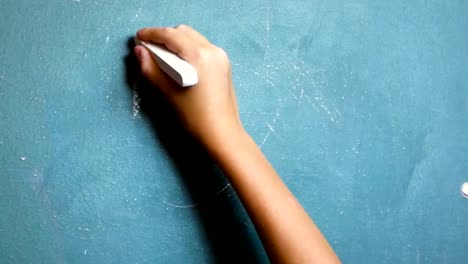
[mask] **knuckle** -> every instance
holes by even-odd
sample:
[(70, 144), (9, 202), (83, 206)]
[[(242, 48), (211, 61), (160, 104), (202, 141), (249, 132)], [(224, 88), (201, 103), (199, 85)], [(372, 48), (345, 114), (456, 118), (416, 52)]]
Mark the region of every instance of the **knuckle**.
[(192, 59), (192, 60), (200, 62), (207, 61), (214, 62), (220, 65), (230, 64), (229, 63), (229, 61), (227, 53), (222, 49), (218, 47), (214, 46), (201, 46), (197, 48), (192, 50), (191, 50), (190, 54), (185, 54)]
[(161, 34), (166, 35), (171, 34), (173, 29), (168, 27), (163, 27), (165, 28), (161, 28)]
[(149, 77), (150, 77), (153, 73), (151, 69), (151, 68), (146, 65), (142, 65), (141, 70), (142, 75), (148, 78)]
[(203, 61), (207, 58), (207, 54), (206, 49), (202, 47), (197, 47), (199, 48), (194, 49), (191, 54), (193, 58), (197, 61)]
[(140, 68), (141, 73), (144, 77), (148, 78), (154, 75), (154, 70), (151, 66), (151, 64), (147, 63), (141, 63)]
[(215, 45), (211, 52), (213, 57), (213, 59), (222, 64), (225, 64), (229, 62), (228, 56), (227, 54), (223, 49), (216, 46)]
[(219, 58), (224, 60), (228, 60), (228, 56), (225, 50), (221, 48), (217, 47), (216, 48), (216, 52), (218, 57), (219, 55)]
[(189, 29), (189, 26), (188, 26), (184, 24), (180, 24), (174, 28), (178, 29), (177, 30), (185, 31)]

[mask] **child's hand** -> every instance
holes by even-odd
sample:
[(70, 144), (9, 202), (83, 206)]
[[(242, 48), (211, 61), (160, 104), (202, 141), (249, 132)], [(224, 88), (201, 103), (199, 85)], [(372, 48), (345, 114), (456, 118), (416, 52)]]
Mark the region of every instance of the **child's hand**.
[(158, 87), (177, 111), (185, 127), (208, 148), (214, 147), (228, 138), (237, 136), (243, 129), (239, 118), (237, 104), (231, 78), (230, 65), (227, 55), (222, 49), (215, 46), (199, 33), (188, 26), (182, 25), (173, 28), (145, 28), (138, 31), (137, 36), (140, 40), (162, 44), (195, 67), (198, 73), (199, 83), (191, 87), (181, 87), (160, 70), (149, 51), (142, 46), (136, 46), (134, 51), (140, 63), (142, 74), (151, 82)]
[(235, 189), (251, 218), (272, 262), (285, 263), (340, 263), (340, 261), (320, 231), (283, 182), (255, 143), (243, 129), (238, 114), (237, 105), (231, 78), (229, 61), (224, 51), (213, 45), (199, 33), (186, 26), (179, 26), (175, 28), (151, 28), (139, 30), (138, 35), (139, 40), (163, 44), (195, 67), (198, 73), (199, 83), (195, 86), (182, 88), (160, 70), (147, 49), (139, 45), (134, 49), (140, 63), (143, 75), (158, 87), (176, 109), (188, 130), (206, 147)]

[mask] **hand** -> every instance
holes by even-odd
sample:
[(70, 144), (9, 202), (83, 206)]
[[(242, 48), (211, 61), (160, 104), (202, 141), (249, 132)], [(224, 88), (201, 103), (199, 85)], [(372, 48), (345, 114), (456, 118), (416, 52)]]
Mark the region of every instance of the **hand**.
[(140, 64), (142, 74), (162, 92), (170, 103), (174, 106), (183, 124), (190, 133), (209, 149), (242, 132), (243, 128), (239, 117), (237, 104), (231, 77), (230, 63), (226, 54), (222, 49), (212, 44), (202, 35), (190, 27), (184, 25), (180, 25), (175, 28), (145, 28), (138, 31), (137, 36), (142, 41), (164, 44), (167, 48), (194, 66), (198, 73), (199, 83), (191, 87), (181, 87), (163, 72), (159, 68), (150, 52), (144, 46), (136, 46), (134, 50)]

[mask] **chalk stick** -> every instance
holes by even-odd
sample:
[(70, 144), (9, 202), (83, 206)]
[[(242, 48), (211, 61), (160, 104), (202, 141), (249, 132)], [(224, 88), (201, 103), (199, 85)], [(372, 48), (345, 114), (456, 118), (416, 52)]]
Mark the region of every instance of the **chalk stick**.
[(181, 86), (184, 87), (192, 86), (198, 83), (198, 77), (196, 69), (190, 64), (169, 50), (163, 45), (142, 41), (135, 37), (134, 40), (136, 45), (141, 45), (145, 47), (153, 54), (160, 69), (168, 75)]

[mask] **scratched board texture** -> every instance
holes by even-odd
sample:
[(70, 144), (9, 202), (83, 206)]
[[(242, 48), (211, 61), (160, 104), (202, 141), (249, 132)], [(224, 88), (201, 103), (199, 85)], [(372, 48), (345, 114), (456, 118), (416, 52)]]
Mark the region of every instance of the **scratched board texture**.
[(173, 133), (167, 130), (164, 103), (147, 85), (136, 77), (134, 60), (129, 55), (128, 39), (141, 27), (157, 25), (172, 26), (182, 23), (191, 25), (229, 53), (243, 123), (293, 192), (316, 222), (344, 263), (459, 263), (467, 260), (468, 200), (461, 196), (460, 187), (468, 178), (468, 3), (464, 1), (301, 1), (194, 1), (50, 0), (44, 1), (0, 0), (0, 205), (0, 263), (217, 263), (239, 262), (268, 263), (267, 257), (249, 219), (234, 191), (218, 170), (182, 132)]

